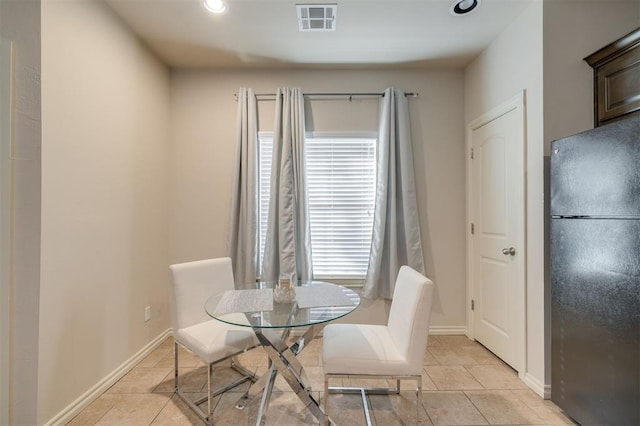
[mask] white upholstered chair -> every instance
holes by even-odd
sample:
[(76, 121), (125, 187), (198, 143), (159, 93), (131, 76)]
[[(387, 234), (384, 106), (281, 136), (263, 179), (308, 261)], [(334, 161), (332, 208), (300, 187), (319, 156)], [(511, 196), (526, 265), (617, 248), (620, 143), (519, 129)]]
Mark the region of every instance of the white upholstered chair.
[[(400, 393), (400, 380), (410, 379), (417, 381), (417, 422), (420, 421), (422, 386), (422, 372), (427, 343), (434, 287), (434, 282), (407, 266), (403, 266), (398, 273), (387, 325), (353, 324), (330, 324), (324, 328), (322, 359), (325, 378), (324, 410), (327, 415), (327, 404), (329, 392), (359, 392), (362, 396), (367, 424), (371, 424), (366, 397), (366, 393)], [(359, 388), (329, 387), (329, 380), (348, 377), (392, 379), (396, 380), (396, 388), (369, 389)]]
[[(212, 398), (248, 380), (255, 381), (255, 376), (236, 362), (233, 357), (258, 345), (257, 339), (251, 328), (230, 325), (213, 319), (205, 312), (204, 305), (207, 299), (215, 294), (234, 289), (234, 280), (230, 258), (219, 258), (171, 265), (173, 291), (172, 314), (173, 337), (175, 341), (174, 380), (176, 393), (184, 400), (205, 423), (212, 424)], [(195, 401), (188, 398), (179, 388), (178, 375), (178, 345), (182, 346), (202, 359), (208, 365), (207, 396)], [(231, 357), (231, 367), (243, 374), (242, 378), (212, 392), (211, 383), (213, 365)], [(199, 405), (207, 401), (207, 411), (200, 410)]]

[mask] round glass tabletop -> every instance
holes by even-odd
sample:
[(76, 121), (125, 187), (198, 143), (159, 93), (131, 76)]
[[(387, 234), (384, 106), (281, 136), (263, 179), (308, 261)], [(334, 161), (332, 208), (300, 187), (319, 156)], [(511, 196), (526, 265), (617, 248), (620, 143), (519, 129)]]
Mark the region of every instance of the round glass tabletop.
[(281, 298), (276, 288), (276, 283), (259, 283), (256, 289), (238, 290), (230, 290), (211, 297), (205, 302), (205, 310), (212, 318), (234, 325), (257, 328), (288, 328), (308, 326), (336, 320), (348, 314), (358, 307), (360, 303), (360, 297), (352, 290), (344, 286), (318, 281), (310, 281), (292, 287), (295, 291), (295, 300), (288, 303), (278, 302)]

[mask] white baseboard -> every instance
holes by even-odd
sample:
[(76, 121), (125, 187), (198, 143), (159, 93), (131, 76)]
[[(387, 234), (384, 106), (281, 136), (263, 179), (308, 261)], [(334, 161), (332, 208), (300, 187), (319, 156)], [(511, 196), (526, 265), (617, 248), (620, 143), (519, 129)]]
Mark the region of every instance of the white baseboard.
[(533, 391), (544, 399), (550, 399), (551, 395), (551, 389), (550, 385), (546, 385), (528, 373), (525, 373), (522, 379), (525, 384)]
[(172, 335), (172, 331), (170, 327), (108, 375), (60, 412), (48, 421), (44, 426), (64, 425), (70, 421), (92, 402), (94, 401), (108, 389), (125, 375), (138, 363), (155, 349), (168, 337)]
[(467, 326), (431, 326), (429, 329), (429, 335), (467, 335)]

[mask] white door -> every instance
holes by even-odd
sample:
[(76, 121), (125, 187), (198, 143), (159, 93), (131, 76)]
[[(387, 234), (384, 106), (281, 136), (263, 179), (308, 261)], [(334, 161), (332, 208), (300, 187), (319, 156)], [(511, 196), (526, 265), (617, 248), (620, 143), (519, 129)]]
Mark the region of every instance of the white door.
[(524, 252), (524, 177), (525, 173), (524, 150), (524, 96), (520, 95), (510, 101), (473, 122), (469, 127), (469, 186), (470, 250), (469, 269), (471, 305), (470, 328), (472, 336), (516, 370), (522, 371), (524, 359), (524, 318), (525, 312), (524, 289), (525, 285), (524, 268), (525, 257)]

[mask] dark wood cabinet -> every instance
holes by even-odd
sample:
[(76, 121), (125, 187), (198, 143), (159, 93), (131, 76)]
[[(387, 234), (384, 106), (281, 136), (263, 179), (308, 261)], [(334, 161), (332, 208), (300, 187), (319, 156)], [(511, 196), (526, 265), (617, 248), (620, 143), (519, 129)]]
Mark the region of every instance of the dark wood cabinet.
[(596, 127), (631, 115), (640, 115), (640, 27), (632, 32), (588, 56), (584, 59), (594, 70), (594, 115)]

